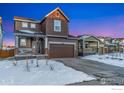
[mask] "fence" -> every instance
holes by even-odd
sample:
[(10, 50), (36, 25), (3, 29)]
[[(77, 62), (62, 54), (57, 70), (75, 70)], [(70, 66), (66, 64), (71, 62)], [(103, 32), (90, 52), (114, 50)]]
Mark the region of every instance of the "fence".
[(14, 49), (10, 49), (12, 50), (0, 50), (0, 58), (5, 58), (14, 56)]

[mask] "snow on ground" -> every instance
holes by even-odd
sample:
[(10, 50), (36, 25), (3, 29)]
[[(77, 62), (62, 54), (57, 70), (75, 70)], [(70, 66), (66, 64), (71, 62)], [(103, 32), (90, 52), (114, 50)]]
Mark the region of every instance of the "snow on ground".
[[(50, 60), (48, 61), (48, 65), (46, 64), (46, 60), (39, 60), (39, 67), (36, 67), (36, 59), (33, 59), (33, 63), (30, 58), (29, 63), (29, 71), (27, 71), (26, 66), (26, 60), (18, 61), (16, 66), (13, 65), (13, 61), (6, 60), (2, 61), (0, 61), (0, 85), (63, 85), (77, 82), (88, 81), (96, 79), (82, 72), (77, 71), (69, 67), (64, 66), (64, 64), (54, 61)], [(51, 70), (52, 69), (54, 70)]]
[(124, 67), (124, 53), (109, 53), (111, 54), (99, 55), (91, 55), (83, 57), (81, 58), (83, 59), (87, 59), (100, 62), (103, 63), (116, 66)]

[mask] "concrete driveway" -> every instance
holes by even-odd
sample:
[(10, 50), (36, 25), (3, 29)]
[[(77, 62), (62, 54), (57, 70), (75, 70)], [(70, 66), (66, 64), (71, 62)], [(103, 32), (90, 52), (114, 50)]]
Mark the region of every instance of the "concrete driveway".
[(76, 69), (76, 70), (84, 72), (88, 74), (97, 78), (97, 80), (90, 81), (86, 82), (79, 82), (72, 84), (69, 85), (124, 85), (124, 68), (119, 67), (106, 64), (90, 60), (88, 60), (77, 58), (60, 58), (58, 59), (53, 59), (59, 62), (64, 63), (64, 65), (71, 67), (74, 69)]

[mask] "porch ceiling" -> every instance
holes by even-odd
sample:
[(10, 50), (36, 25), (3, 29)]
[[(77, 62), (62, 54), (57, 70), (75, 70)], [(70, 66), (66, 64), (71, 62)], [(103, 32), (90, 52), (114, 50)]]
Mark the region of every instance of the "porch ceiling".
[(20, 36), (33, 37), (45, 37), (46, 35), (42, 33), (32, 33), (28, 34), (30, 33), (17, 32), (14, 34)]

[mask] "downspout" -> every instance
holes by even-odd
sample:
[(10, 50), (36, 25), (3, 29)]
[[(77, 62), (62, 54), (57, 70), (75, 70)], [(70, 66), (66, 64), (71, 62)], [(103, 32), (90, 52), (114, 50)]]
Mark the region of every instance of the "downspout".
[(84, 44), (85, 46), (84, 40), (82, 40), (83, 44), (82, 42), (83, 45), (82, 50), (82, 54), (84, 57)]
[(97, 42), (97, 52), (99, 55), (99, 42)]
[(1, 33), (0, 38), (1, 36), (0, 40), (1, 38), (0, 43), (1, 41), (0, 49), (2, 49), (3, 45), (3, 29), (2, 22), (2, 18), (1, 21), (1, 25), (0, 23), (1, 29)]

